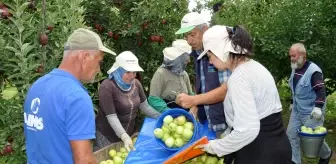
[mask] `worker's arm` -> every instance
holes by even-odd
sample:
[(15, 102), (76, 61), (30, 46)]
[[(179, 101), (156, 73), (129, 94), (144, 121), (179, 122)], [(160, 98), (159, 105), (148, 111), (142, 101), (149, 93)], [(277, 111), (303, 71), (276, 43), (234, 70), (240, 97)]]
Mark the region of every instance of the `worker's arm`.
[(188, 95), (184, 93), (178, 95), (176, 101), (178, 104), (185, 108), (190, 108), (193, 106), (195, 106), (203, 104), (212, 104), (220, 102), (224, 102), (223, 101), (226, 95), (227, 89), (227, 83), (224, 83), (219, 87), (206, 93), (193, 96)]
[(202, 104), (206, 104), (207, 105), (216, 103), (221, 102), (223, 102), (226, 95), (227, 89), (227, 83), (223, 83), (221, 86), (208, 92), (203, 94), (195, 95), (193, 99), (194, 99), (194, 103), (192, 104), (196, 104), (192, 106), (194, 106)]
[(74, 163), (77, 164), (95, 164), (97, 163), (93, 155), (91, 141), (89, 140), (74, 140), (70, 141), (70, 142), (73, 154)]

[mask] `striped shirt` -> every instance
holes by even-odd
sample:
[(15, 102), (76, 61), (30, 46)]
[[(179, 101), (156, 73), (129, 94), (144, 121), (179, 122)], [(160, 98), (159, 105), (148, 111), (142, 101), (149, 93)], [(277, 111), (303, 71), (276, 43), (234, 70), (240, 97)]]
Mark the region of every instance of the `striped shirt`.
[[(215, 130), (213, 131), (220, 131), (226, 129), (227, 125), (225, 123), (221, 124), (217, 124), (217, 125), (212, 124), (211, 119), (209, 117), (209, 105), (204, 105), (204, 107), (207, 117), (208, 123), (209, 121), (208, 128)], [(220, 83), (222, 84), (227, 82), (231, 74), (231, 72), (227, 70), (228, 71), (218, 71), (218, 75)], [(205, 85), (206, 81), (203, 69), (203, 60), (201, 60), (200, 69), (201, 85), (201, 89), (202, 93), (205, 93)], [(216, 68), (213, 65), (214, 69)]]
[[(323, 78), (323, 74), (320, 72), (314, 72), (311, 78), (311, 86), (314, 90), (316, 94), (315, 105), (315, 107), (321, 108), (322, 109), (324, 105), (326, 96), (326, 90)], [(293, 83), (294, 89), (301, 78), (305, 73), (311, 63), (310, 61), (306, 61), (304, 65), (300, 68), (296, 70), (295, 71), (293, 79)], [(293, 103), (293, 101), (291, 98), (291, 103)]]

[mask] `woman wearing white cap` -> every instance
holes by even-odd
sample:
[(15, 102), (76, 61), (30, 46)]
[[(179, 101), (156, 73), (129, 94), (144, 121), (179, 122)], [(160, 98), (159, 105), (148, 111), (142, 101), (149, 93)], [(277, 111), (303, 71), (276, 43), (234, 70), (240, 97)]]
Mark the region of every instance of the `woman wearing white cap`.
[(147, 103), (147, 99), (141, 83), (135, 78), (137, 72), (143, 71), (143, 69), (139, 66), (137, 57), (131, 51), (124, 51), (116, 57), (116, 60), (112, 67), (108, 72), (109, 78), (104, 80), (101, 84), (99, 90), (99, 109), (96, 118), (96, 139), (94, 143), (94, 151), (98, 150), (112, 143), (120, 141), (120, 139), (124, 142), (125, 146), (128, 151), (134, 148), (130, 137), (134, 132), (135, 121), (138, 110), (139, 109), (149, 117), (156, 118), (161, 114), (156, 111)]
[(178, 93), (193, 94), (188, 73), (185, 70), (189, 61), (189, 54), (191, 51), (191, 46), (189, 46), (186, 40), (179, 39), (173, 42), (172, 47), (168, 47), (163, 50), (163, 54), (164, 56), (163, 60), (163, 64), (159, 67), (153, 76), (150, 87), (150, 94), (149, 103), (151, 104), (156, 101), (151, 101), (154, 97), (158, 97), (162, 99), (167, 103), (169, 108), (182, 108), (174, 102)]
[[(263, 65), (252, 59), (252, 48), (253, 46), (252, 39), (247, 31), (239, 25), (234, 28), (216, 25), (209, 29), (204, 33), (203, 38), (204, 51), (200, 56), (207, 54), (211, 63), (218, 69), (223, 70), (228, 69), (233, 72), (228, 82), (228, 90), (224, 102), (226, 120), (229, 128), (223, 135), (222, 139), (211, 140), (208, 144), (197, 146), (207, 152), (221, 156), (228, 155), (234, 158), (234, 164), (291, 164), (291, 147), (283, 126), (281, 113), (282, 107), (274, 79), (271, 74)], [(231, 163), (229, 160), (225, 163)]]

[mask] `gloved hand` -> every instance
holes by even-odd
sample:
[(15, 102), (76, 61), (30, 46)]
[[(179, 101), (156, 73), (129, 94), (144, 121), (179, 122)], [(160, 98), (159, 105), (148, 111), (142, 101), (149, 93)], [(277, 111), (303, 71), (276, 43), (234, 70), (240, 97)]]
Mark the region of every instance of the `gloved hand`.
[(123, 133), (121, 136), (121, 139), (124, 143), (125, 147), (129, 153), (130, 150), (135, 150), (134, 146), (133, 145), (132, 139), (130, 137), (127, 133)]
[(212, 148), (212, 146), (210, 145), (214, 144), (214, 141), (216, 140), (210, 140), (209, 143), (195, 146), (194, 149), (202, 149), (202, 151), (215, 155), (216, 155), (216, 154)]
[(312, 112), (311, 111), (311, 116), (315, 119), (320, 119), (322, 116), (322, 112), (321, 108), (315, 107), (314, 108)]
[(289, 111), (292, 111), (293, 105), (294, 104), (290, 104), (289, 109)]

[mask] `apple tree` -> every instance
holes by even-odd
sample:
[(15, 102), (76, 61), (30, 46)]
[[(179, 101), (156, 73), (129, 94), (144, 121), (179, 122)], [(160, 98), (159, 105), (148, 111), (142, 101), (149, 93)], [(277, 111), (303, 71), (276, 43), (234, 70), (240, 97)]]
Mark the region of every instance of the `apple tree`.
[[(221, 10), (215, 14), (212, 20), (212, 24), (222, 24), (230, 26), (239, 25), (245, 26), (250, 32), (254, 39), (254, 48), (255, 58), (263, 64), (270, 70), (277, 81), (287, 78), (291, 72), (290, 63), (288, 55), (288, 51), (292, 43), (302, 42), (306, 46), (308, 53), (308, 59), (316, 63), (322, 68), (326, 82), (329, 95), (336, 90), (336, 64), (335, 66), (336, 58), (334, 54), (336, 51), (335, 43), (336, 45), (336, 12), (335, 8), (336, 4), (334, 0), (317, 1), (301, 0), (279, 0), (275, 1), (265, 0), (238, 0), (234, 1), (225, 1)], [(219, 0), (214, 0), (208, 4), (210, 6)]]

